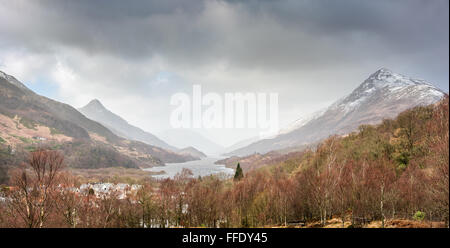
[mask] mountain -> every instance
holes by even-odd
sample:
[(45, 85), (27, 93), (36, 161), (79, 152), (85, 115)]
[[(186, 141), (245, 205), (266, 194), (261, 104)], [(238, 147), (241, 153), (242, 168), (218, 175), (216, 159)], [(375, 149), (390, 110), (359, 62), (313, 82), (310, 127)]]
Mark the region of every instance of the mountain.
[(242, 140), (237, 142), (232, 145), (225, 148), (222, 152), (222, 154), (226, 154), (241, 148), (244, 147), (245, 147), (259, 140), (260, 140), (260, 138), (256, 136), (257, 137), (254, 137)]
[(87, 118), (69, 105), (52, 100), (34, 93), (14, 77), (0, 71), (0, 114), (14, 117), (16, 115), (20, 117), (23, 122), (36, 122), (48, 127), (52, 128), (56, 131), (73, 138), (82, 139), (90, 139), (89, 133), (95, 133), (103, 137), (110, 142), (118, 142), (120, 139), (109, 130), (100, 124)]
[(198, 150), (193, 147), (185, 147), (187, 148), (179, 149), (177, 152), (181, 154), (183, 154), (190, 155), (194, 157), (203, 158), (208, 157), (204, 153)]
[(159, 134), (160, 137), (169, 143), (177, 147), (193, 147), (209, 155), (216, 155), (222, 152), (224, 148), (205, 137), (201, 134), (195, 131), (192, 131), (188, 129), (169, 129)]
[(327, 108), (319, 111), (307, 117), (300, 119), (287, 128), (283, 130), (274, 138), (261, 140), (244, 147), (228, 153), (229, 156), (242, 156), (254, 153), (265, 153), (271, 151), (306, 145), (317, 142), (334, 134), (343, 135), (351, 132), (357, 129), (361, 124), (376, 124), (380, 122), (384, 119), (396, 117), (399, 113), (407, 109), (420, 105), (428, 105), (439, 101), (446, 94), (424, 80), (414, 79), (395, 73), (387, 69), (383, 68), (374, 73), (350, 94), (343, 98), (337, 101)]
[(119, 136), (127, 139), (140, 141), (150, 145), (156, 146), (174, 151), (178, 149), (172, 146), (171, 146), (154, 135), (143, 130), (137, 127), (131, 125), (125, 120), (119, 116), (106, 109), (100, 101), (96, 99), (94, 99), (85, 106), (77, 109), (87, 117), (100, 123)]
[(88, 118), (71, 106), (36, 94), (12, 76), (0, 71), (0, 145), (14, 148), (13, 150), (25, 149), (30, 150), (43, 143), (62, 149), (66, 156), (66, 161), (73, 167), (92, 168), (118, 166), (131, 167), (145, 167), (173, 162), (183, 162), (198, 159), (189, 155), (183, 155), (138, 141), (128, 140), (118, 136), (101, 124)]

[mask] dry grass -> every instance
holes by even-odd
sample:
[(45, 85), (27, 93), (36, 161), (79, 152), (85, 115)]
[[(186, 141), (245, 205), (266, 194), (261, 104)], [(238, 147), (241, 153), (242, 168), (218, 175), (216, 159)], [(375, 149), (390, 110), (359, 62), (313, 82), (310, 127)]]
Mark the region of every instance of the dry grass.
[(444, 223), (438, 222), (419, 221), (400, 219), (394, 219), (396, 220), (391, 220), (387, 221), (386, 226), (388, 228), (423, 228), (440, 227), (444, 227)]
[(34, 129), (23, 125), (19, 117), (11, 118), (7, 116), (0, 114), (0, 133), (3, 140), (10, 145), (15, 146), (19, 144), (39, 142), (32, 137), (40, 137), (44, 138), (49, 141), (55, 141), (60, 142), (71, 141), (73, 138), (60, 134), (52, 134), (51, 130), (48, 127), (35, 124)]
[[(320, 221), (311, 222), (306, 224), (305, 228), (343, 228), (342, 226), (342, 222), (341, 218), (335, 217), (333, 219), (327, 220), (324, 226), (321, 225)], [(351, 224), (347, 217), (344, 223), (344, 228), (348, 228)]]
[[(342, 220), (339, 218), (334, 218), (332, 219), (327, 221), (325, 226), (323, 227), (326, 228), (343, 228), (342, 225)], [(347, 220), (345, 220), (344, 224), (344, 228), (348, 228), (351, 224), (351, 222)]]
[[(446, 223), (442, 222), (438, 222), (420, 221), (401, 219), (396, 219), (392, 220), (386, 220), (385, 224), (385, 228), (444, 228)], [(335, 217), (327, 221), (323, 227), (319, 221), (310, 222), (306, 224), (305, 228), (342, 228), (342, 222), (340, 218)], [(377, 221), (373, 221), (361, 227), (363, 228), (382, 228), (382, 222), (378, 220)], [(351, 223), (347, 217), (344, 223), (344, 228), (347, 228), (351, 226)]]
[(87, 169), (74, 169), (72, 168), (68, 169), (72, 174), (78, 177), (81, 183), (105, 182), (122, 183), (137, 183), (145, 181), (151, 180), (151, 175), (159, 174), (158, 172), (154, 172), (146, 171), (139, 169), (126, 168), (118, 167), (109, 167), (111, 168)]
[[(380, 221), (373, 221), (368, 224), (363, 227), (367, 228), (381, 228), (382, 226), (382, 222)], [(387, 227), (387, 225), (384, 226)]]

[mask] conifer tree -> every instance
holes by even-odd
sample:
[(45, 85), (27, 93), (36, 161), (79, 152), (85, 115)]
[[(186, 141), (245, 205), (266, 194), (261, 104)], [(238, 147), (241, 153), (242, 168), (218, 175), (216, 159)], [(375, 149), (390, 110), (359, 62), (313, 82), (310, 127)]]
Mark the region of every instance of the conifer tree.
[(238, 181), (244, 177), (244, 176), (241, 166), (240, 168), (240, 163), (238, 163), (237, 166), (236, 171), (234, 176), (234, 180), (237, 181)]

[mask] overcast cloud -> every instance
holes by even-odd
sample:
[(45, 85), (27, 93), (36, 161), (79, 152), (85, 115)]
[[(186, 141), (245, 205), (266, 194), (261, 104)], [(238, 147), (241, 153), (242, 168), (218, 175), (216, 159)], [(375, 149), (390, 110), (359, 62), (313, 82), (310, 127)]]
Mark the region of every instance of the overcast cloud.
[[(191, 92), (193, 84), (201, 84), (205, 92), (279, 92), (280, 104), (280, 124), (285, 125), (306, 114), (319, 109), (348, 93), (372, 73), (382, 67), (410, 76), (423, 79), (448, 92), (449, 40), (449, 4), (447, 0), (385, 0), (373, 1), (365, 0), (221, 1), (119, 1), (20, 1), (0, 0), (0, 70), (13, 75), (39, 93), (79, 107), (96, 97), (107, 107), (133, 124), (153, 133), (158, 133), (168, 128), (171, 95), (176, 92)], [(220, 144), (227, 145), (257, 134), (258, 130), (202, 130), (203, 133)]]

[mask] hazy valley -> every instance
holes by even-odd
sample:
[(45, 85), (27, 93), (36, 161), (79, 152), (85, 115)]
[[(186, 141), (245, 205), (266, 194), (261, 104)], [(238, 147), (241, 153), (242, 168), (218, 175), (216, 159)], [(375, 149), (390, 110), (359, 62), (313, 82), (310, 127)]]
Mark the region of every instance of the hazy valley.
[[(211, 204), (221, 204), (221, 195), (233, 195), (249, 183), (250, 189), (261, 192), (251, 197), (243, 226), (255, 226), (280, 224), (299, 225), (294, 220), (301, 219), (301, 225), (346, 227), (351, 226), (421, 226), (421, 223), (400, 221), (396, 215), (401, 216), (403, 205), (397, 205), (397, 215), (393, 212), (389, 222), (374, 222), (366, 218), (378, 219), (379, 210), (368, 215), (356, 212), (358, 208), (371, 206), (353, 205), (354, 211), (350, 214), (341, 211), (336, 206), (317, 202), (306, 200), (312, 197), (323, 197), (326, 192), (304, 191), (324, 187), (339, 198), (349, 190), (348, 179), (340, 178), (361, 173), (359, 166), (368, 166), (367, 178), (363, 175), (355, 184), (368, 184), (360, 190), (368, 190), (377, 186), (379, 175), (391, 175), (388, 188), (397, 195), (403, 195), (403, 177), (415, 176), (419, 180), (436, 180), (436, 187), (448, 186), (448, 154), (441, 150), (448, 142), (448, 96), (425, 81), (411, 79), (382, 68), (373, 74), (348, 96), (310, 117), (301, 119), (282, 131), (274, 138), (257, 141), (253, 139), (242, 141), (231, 147), (218, 150), (218, 146), (210, 145), (217, 152), (227, 153), (227, 157), (220, 159), (211, 157), (191, 146), (180, 149), (141, 129), (128, 124), (124, 119), (106, 109), (98, 100), (94, 100), (78, 111), (70, 106), (35, 94), (12, 76), (1, 72), (1, 133), (0, 178), (4, 184), (15, 181), (15, 172), (19, 164), (32, 162), (35, 156), (47, 156), (44, 149), (49, 149), (49, 156), (63, 156), (72, 185), (77, 187), (76, 194), (95, 188), (98, 199), (117, 193), (117, 203), (150, 188), (162, 194), (171, 187), (173, 197), (182, 192), (192, 193), (186, 204), (194, 206), (192, 201), (208, 202), (207, 195), (195, 195), (204, 187), (219, 187), (210, 189)], [(261, 219), (254, 208), (258, 206), (260, 197), (276, 193), (267, 204), (273, 216)], [(442, 205), (431, 205), (427, 202), (414, 202), (425, 206), (414, 209), (436, 208), (436, 216), (440, 216)], [(303, 216), (308, 204), (315, 206), (311, 214), (320, 214), (320, 220)], [(366, 201), (376, 201), (377, 193), (368, 193)], [(224, 226), (240, 226), (232, 219), (223, 222)], [(207, 222), (209, 226), (217, 226), (219, 215)], [(432, 218), (426, 225), (445, 225)], [(153, 219), (148, 225), (166, 227), (162, 224)], [(205, 222), (190, 220), (192, 225), (199, 225)], [(295, 204), (305, 204), (299, 209), (293, 208)], [(387, 198), (383, 204), (395, 204)], [(381, 214), (388, 214), (389, 210), (381, 209)], [(378, 168), (379, 163), (388, 163), (384, 167)], [(174, 222), (168, 226), (177, 226), (182, 223)], [(440, 191), (438, 201), (444, 201)], [(281, 212), (279, 207), (290, 209)], [(418, 201), (409, 197), (406, 201)], [(297, 189), (297, 182), (303, 189)], [(295, 198), (286, 198), (290, 194)], [(362, 214), (363, 221), (358, 220)]]
[[(224, 0), (156, 0), (134, 1), (0, 0), (0, 235), (6, 241), (17, 242), (8, 231), (15, 228), (58, 228), (46, 238), (42, 232), (20, 233), (19, 237), (37, 244), (64, 244), (53, 240), (56, 236), (72, 243), (88, 241), (90, 246), (108, 246), (106, 242), (128, 246), (138, 243), (162, 244), (166, 247), (279, 247), (300, 246), (308, 240), (324, 246), (340, 244), (391, 246), (409, 246), (407, 242), (439, 243), (436, 234), (450, 231), (449, 189), (449, 0), (356, 0), (246, 1)], [(440, 228), (446, 230), (407, 232), (325, 230), (303, 230), (299, 228)], [(74, 228), (111, 228), (103, 237), (100, 232), (69, 233)], [(367, 233), (363, 243), (353, 240)], [(389, 242), (380, 233), (391, 235)], [(121, 229), (149, 228), (142, 231)], [(135, 234), (144, 235), (140, 241)]]

